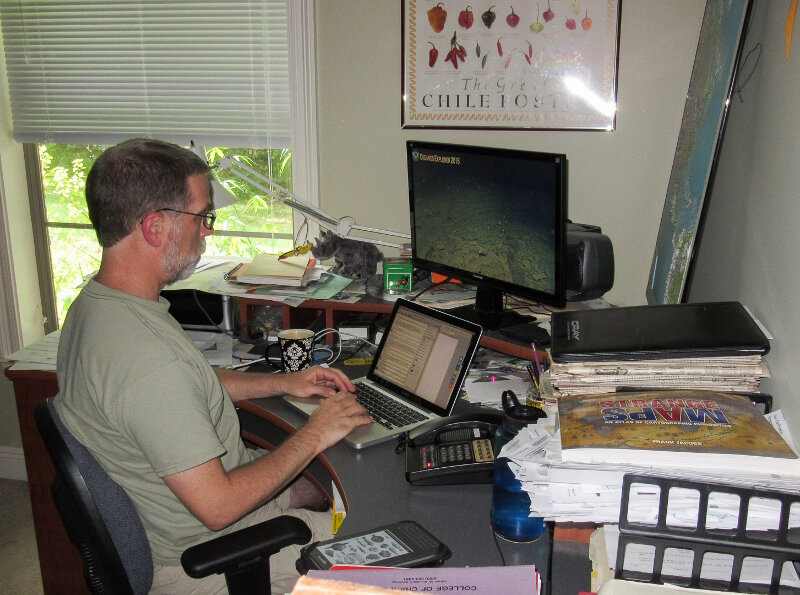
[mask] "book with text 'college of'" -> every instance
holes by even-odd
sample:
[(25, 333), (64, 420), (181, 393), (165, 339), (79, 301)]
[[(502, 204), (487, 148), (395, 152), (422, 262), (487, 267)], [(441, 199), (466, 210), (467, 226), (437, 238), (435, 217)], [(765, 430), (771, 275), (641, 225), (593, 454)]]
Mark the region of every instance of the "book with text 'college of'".
[(747, 396), (713, 391), (690, 390), (621, 392), (595, 395), (578, 395), (561, 398), (558, 403), (562, 456), (562, 461), (575, 462), (638, 465), (703, 470), (737, 469), (744, 473), (783, 473), (800, 478), (800, 461), (792, 449)]
[(745, 308), (739, 302), (715, 302), (707, 303), (636, 306), (560, 312), (553, 313), (551, 320), (551, 354), (553, 361), (587, 361), (657, 359), (676, 357), (712, 357), (766, 354), (769, 350), (768, 339)]
[(298, 287), (306, 286), (316, 264), (316, 259), (311, 258), (307, 255), (299, 255), (279, 260), (278, 255), (261, 253), (255, 256), (251, 262), (244, 264), (228, 276), (228, 280), (240, 283), (263, 285), (269, 284), (274, 285)]

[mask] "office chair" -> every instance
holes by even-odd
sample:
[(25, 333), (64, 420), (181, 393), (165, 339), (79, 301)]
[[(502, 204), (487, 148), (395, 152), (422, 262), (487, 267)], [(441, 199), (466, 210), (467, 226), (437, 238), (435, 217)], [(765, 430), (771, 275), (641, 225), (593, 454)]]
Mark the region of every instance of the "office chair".
[[(77, 546), (83, 560), (84, 577), (91, 593), (139, 594), (149, 592), (153, 579), (153, 565), (149, 543), (136, 509), (125, 491), (108, 476), (93, 456), (66, 428), (57, 415), (50, 397), (36, 406), (35, 419), (56, 471), (52, 492), (55, 503), (71, 541)], [(213, 573), (224, 573), (229, 593), (270, 593), (269, 557), (287, 545), (308, 543), (312, 534), (304, 522), (294, 517), (281, 516), (188, 548), (180, 558), (186, 573), (194, 578), (202, 578)]]

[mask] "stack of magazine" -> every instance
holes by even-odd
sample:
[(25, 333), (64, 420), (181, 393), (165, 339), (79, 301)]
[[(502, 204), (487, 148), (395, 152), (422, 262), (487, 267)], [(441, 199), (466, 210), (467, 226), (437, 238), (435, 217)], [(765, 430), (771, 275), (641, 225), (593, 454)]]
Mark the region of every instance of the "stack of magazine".
[(551, 321), (552, 336), (550, 377), (556, 396), (648, 389), (699, 389), (751, 393), (758, 392), (761, 379), (770, 375), (762, 357), (769, 351), (768, 339), (746, 309), (737, 302), (716, 302), (710, 303), (623, 307), (553, 313)]

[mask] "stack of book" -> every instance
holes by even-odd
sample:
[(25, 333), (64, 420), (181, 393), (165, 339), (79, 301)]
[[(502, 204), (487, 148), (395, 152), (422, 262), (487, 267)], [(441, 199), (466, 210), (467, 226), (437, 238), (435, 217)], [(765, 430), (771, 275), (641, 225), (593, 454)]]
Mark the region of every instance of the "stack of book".
[(228, 281), (256, 285), (273, 285), (285, 287), (305, 287), (312, 281), (320, 277), (316, 272), (316, 259), (303, 255), (292, 256), (284, 259), (279, 259), (278, 255), (261, 253), (255, 256), (251, 262), (243, 264), (228, 275)]
[(556, 396), (605, 393), (626, 390), (659, 389), (698, 389), (753, 393), (759, 390), (761, 379), (770, 375), (762, 357), (769, 351), (768, 339), (744, 307), (735, 301), (710, 303), (624, 307), (553, 313), (551, 320), (552, 335), (550, 379)]

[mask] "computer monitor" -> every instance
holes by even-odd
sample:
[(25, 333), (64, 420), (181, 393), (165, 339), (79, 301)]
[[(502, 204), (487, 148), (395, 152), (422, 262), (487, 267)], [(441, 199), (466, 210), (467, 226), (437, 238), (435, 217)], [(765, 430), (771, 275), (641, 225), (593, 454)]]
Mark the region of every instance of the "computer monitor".
[(567, 177), (567, 158), (562, 154), (414, 141), (408, 141), (407, 148), (413, 262), (415, 266), (474, 284), (478, 288), (474, 309), (460, 311), (459, 315), (478, 322), (486, 329), (497, 329), (521, 323), (524, 319), (505, 306), (504, 292), (557, 307), (565, 305), (565, 244)]

